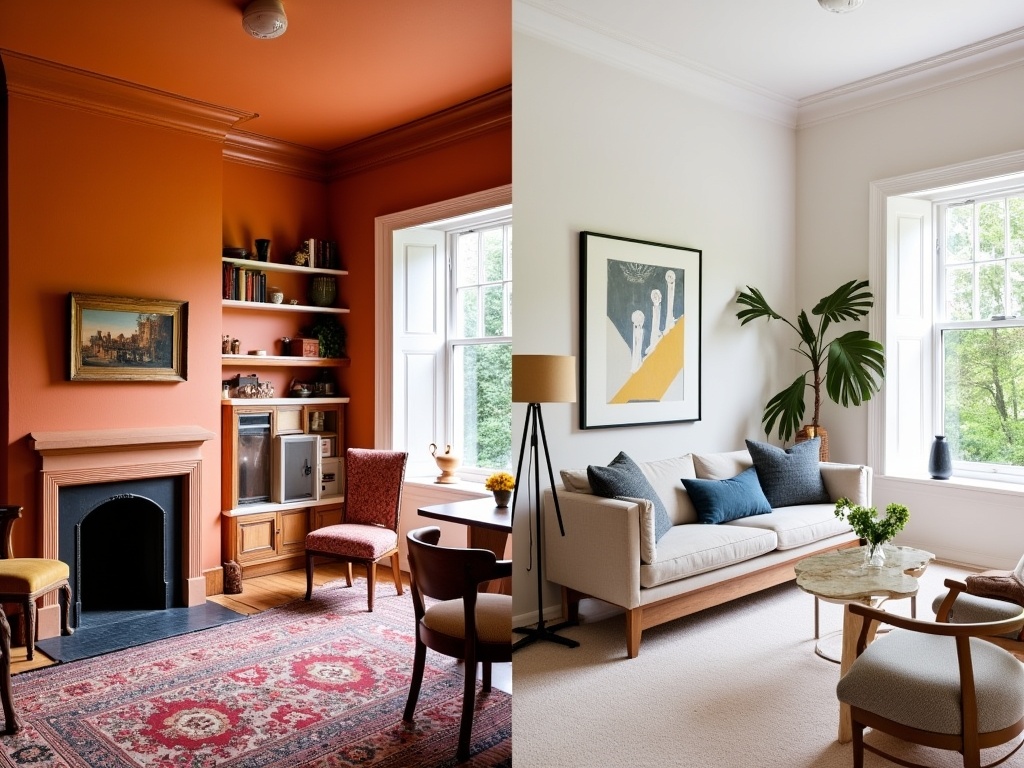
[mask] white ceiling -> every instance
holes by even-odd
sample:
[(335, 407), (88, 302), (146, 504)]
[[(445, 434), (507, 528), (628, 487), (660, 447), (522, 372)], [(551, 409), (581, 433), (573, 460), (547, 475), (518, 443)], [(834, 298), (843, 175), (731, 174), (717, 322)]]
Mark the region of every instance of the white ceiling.
[(514, 21), (539, 11), (654, 56), (792, 106), (834, 89), (990, 40), (981, 49), (1019, 45), (1024, 41), (1024, 3), (1019, 0), (865, 0), (861, 8), (843, 15), (821, 10), (816, 0), (515, 0)]

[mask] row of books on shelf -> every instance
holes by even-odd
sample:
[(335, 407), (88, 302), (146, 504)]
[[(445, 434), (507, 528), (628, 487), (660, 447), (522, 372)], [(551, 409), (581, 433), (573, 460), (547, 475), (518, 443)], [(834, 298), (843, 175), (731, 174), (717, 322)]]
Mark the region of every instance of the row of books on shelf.
[(308, 265), (313, 268), (334, 269), (342, 269), (339, 250), (336, 241), (309, 238), (303, 242), (302, 248), (308, 255)]
[(225, 264), (223, 270), (223, 299), (258, 302), (267, 302), (267, 282), (266, 273), (257, 269), (251, 269)]

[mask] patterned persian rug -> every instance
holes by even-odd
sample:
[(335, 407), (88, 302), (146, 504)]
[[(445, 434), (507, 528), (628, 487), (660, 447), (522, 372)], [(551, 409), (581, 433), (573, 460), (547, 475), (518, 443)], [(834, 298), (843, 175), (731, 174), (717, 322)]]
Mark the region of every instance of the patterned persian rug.
[[(168, 768), (323, 766), (390, 766), (396, 768), (454, 766), (461, 705), (462, 669), (455, 661), (430, 652), (413, 727), (402, 722), (413, 655), (413, 614), (410, 593), (396, 597), (390, 584), (378, 591), (374, 613), (366, 613), (365, 580), (348, 589), (340, 581), (315, 590), (312, 602), (300, 600), (238, 622), (93, 658), (15, 675), (14, 696), (22, 727), (18, 734), (0, 738), (0, 765), (58, 768), (158, 766)], [(511, 766), (511, 696), (494, 688), (487, 696), (478, 692), (470, 767)]]

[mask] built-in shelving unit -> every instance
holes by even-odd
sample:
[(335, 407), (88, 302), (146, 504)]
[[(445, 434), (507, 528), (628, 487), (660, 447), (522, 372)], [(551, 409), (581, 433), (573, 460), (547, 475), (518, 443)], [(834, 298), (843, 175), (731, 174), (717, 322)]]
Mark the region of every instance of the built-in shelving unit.
[(350, 363), (350, 358), (332, 358), (260, 355), (238, 354), (240, 355), (227, 354), (222, 356), (222, 367), (304, 367), (335, 368), (348, 367)]

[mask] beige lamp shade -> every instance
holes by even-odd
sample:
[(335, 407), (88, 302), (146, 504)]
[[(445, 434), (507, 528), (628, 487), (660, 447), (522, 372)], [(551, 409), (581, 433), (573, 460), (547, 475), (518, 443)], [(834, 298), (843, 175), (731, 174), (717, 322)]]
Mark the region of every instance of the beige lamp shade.
[(576, 403), (576, 368), (574, 356), (552, 355), (512, 355), (512, 401), (523, 403)]

